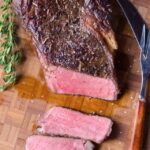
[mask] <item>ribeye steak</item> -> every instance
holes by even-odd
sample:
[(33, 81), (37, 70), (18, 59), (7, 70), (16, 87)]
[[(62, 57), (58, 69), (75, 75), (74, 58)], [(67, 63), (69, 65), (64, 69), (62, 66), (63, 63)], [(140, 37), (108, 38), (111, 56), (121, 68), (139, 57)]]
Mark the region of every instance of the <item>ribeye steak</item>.
[(83, 140), (67, 138), (54, 137), (42, 136), (37, 135), (33, 135), (33, 136), (28, 137), (26, 143), (26, 150), (93, 150), (94, 146), (91, 142)]
[(20, 17), (24, 25), (32, 35), (34, 44), (36, 45), (38, 55), (43, 66), (48, 86), (53, 92), (66, 94), (81, 95), (92, 97), (100, 98), (108, 100), (113, 100), (117, 98), (118, 92), (118, 87), (116, 82), (114, 62), (113, 61), (113, 57), (114, 49), (117, 49), (117, 44), (113, 30), (112, 31), (110, 20), (112, 11), (109, 2), (111, 0), (13, 0), (13, 6), (16, 12)]

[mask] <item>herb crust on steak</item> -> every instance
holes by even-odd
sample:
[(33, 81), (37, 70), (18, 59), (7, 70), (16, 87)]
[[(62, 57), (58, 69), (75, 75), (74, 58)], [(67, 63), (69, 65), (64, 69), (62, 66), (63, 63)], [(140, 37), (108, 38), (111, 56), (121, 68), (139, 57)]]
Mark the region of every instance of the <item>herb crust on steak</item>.
[(86, 73), (94, 76), (107, 77), (111, 77), (113, 73), (113, 59), (110, 53), (109, 54), (109, 49), (104, 40), (100, 40), (95, 37), (94, 33), (91, 33), (88, 29), (86, 30), (83, 29), (82, 20), (82, 11), (88, 12), (96, 18), (99, 23), (95, 23), (95, 26), (99, 26), (100, 30), (107, 32), (111, 30), (110, 19), (110, 14), (111, 10), (110, 6), (106, 0), (50, 0), (52, 1), (44, 0), (30, 0), (26, 3), (21, 0), (21, 10), (17, 12), (21, 14), (25, 24), (32, 33), (36, 42), (38, 49), (42, 54), (46, 56), (47, 62), (57, 66), (60, 66), (77, 71), (82, 73)]

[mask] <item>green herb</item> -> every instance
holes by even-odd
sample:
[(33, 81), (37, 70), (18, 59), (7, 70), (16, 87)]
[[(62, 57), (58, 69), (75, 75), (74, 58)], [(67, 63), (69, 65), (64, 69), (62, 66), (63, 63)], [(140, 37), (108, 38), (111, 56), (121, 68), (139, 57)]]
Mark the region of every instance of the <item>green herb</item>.
[(0, 56), (0, 65), (3, 67), (4, 73), (5, 74), (3, 78), (4, 83), (1, 87), (0, 85), (0, 91), (4, 91), (10, 86), (16, 82), (16, 66), (21, 60), (22, 54), (20, 50), (16, 50), (16, 37), (15, 30), (16, 26), (14, 20), (15, 14), (11, 12), (11, 0), (4, 0), (4, 5), (1, 7), (2, 13), (0, 17), (0, 43), (2, 43), (0, 46), (1, 47)]
[(7, 88), (7, 86), (3, 85), (1, 86), (0, 87), (0, 91), (5, 91)]

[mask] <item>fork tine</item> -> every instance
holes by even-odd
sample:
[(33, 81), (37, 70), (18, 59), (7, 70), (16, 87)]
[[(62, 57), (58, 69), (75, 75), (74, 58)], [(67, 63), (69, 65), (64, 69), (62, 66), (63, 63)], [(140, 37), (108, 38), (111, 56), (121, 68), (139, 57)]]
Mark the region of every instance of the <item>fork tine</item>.
[(140, 46), (142, 50), (142, 52), (145, 48), (146, 36), (145, 38), (146, 34), (146, 29), (145, 25), (143, 25), (142, 36), (141, 37)]
[(146, 42), (146, 50), (149, 51), (150, 49), (150, 31), (148, 31), (148, 34)]

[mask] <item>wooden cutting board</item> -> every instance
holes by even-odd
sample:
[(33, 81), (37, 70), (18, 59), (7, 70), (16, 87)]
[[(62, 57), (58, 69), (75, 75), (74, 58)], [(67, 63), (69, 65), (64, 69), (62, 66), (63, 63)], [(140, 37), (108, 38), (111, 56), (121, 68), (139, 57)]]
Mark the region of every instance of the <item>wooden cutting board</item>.
[[(119, 50), (117, 51), (117, 55), (116, 59), (117, 63), (118, 75), (119, 82), (123, 83), (122, 94), (117, 101), (111, 102), (90, 98), (84, 97), (60, 95), (55, 94), (49, 91), (45, 83), (43, 72), (39, 61), (36, 54), (35, 49), (32, 45), (31, 38), (24, 30), (20, 27), (18, 32), (21, 40), (20, 46), (25, 54), (25, 59), (23, 63), (18, 67), (20, 74), (22, 75), (16, 86), (9, 90), (0, 94), (0, 150), (25, 150), (25, 141), (27, 137), (33, 133), (33, 127), (39, 115), (50, 109), (54, 105), (63, 106), (84, 112), (91, 113), (95, 113), (104, 116), (110, 117), (114, 122), (113, 130), (111, 136), (100, 145), (98, 147), (99, 150), (128, 150), (131, 148), (133, 132), (133, 128), (135, 119), (135, 114), (137, 110), (138, 102), (138, 94), (141, 80), (140, 69), (139, 56), (140, 52), (137, 43), (134, 38), (132, 33), (124, 17), (121, 17), (116, 31), (119, 45)], [(150, 19), (149, 15), (150, 11), (150, 0), (132, 0), (143, 16), (146, 20), (149, 25), (150, 23)], [(0, 0), (0, 4), (3, 2)]]

